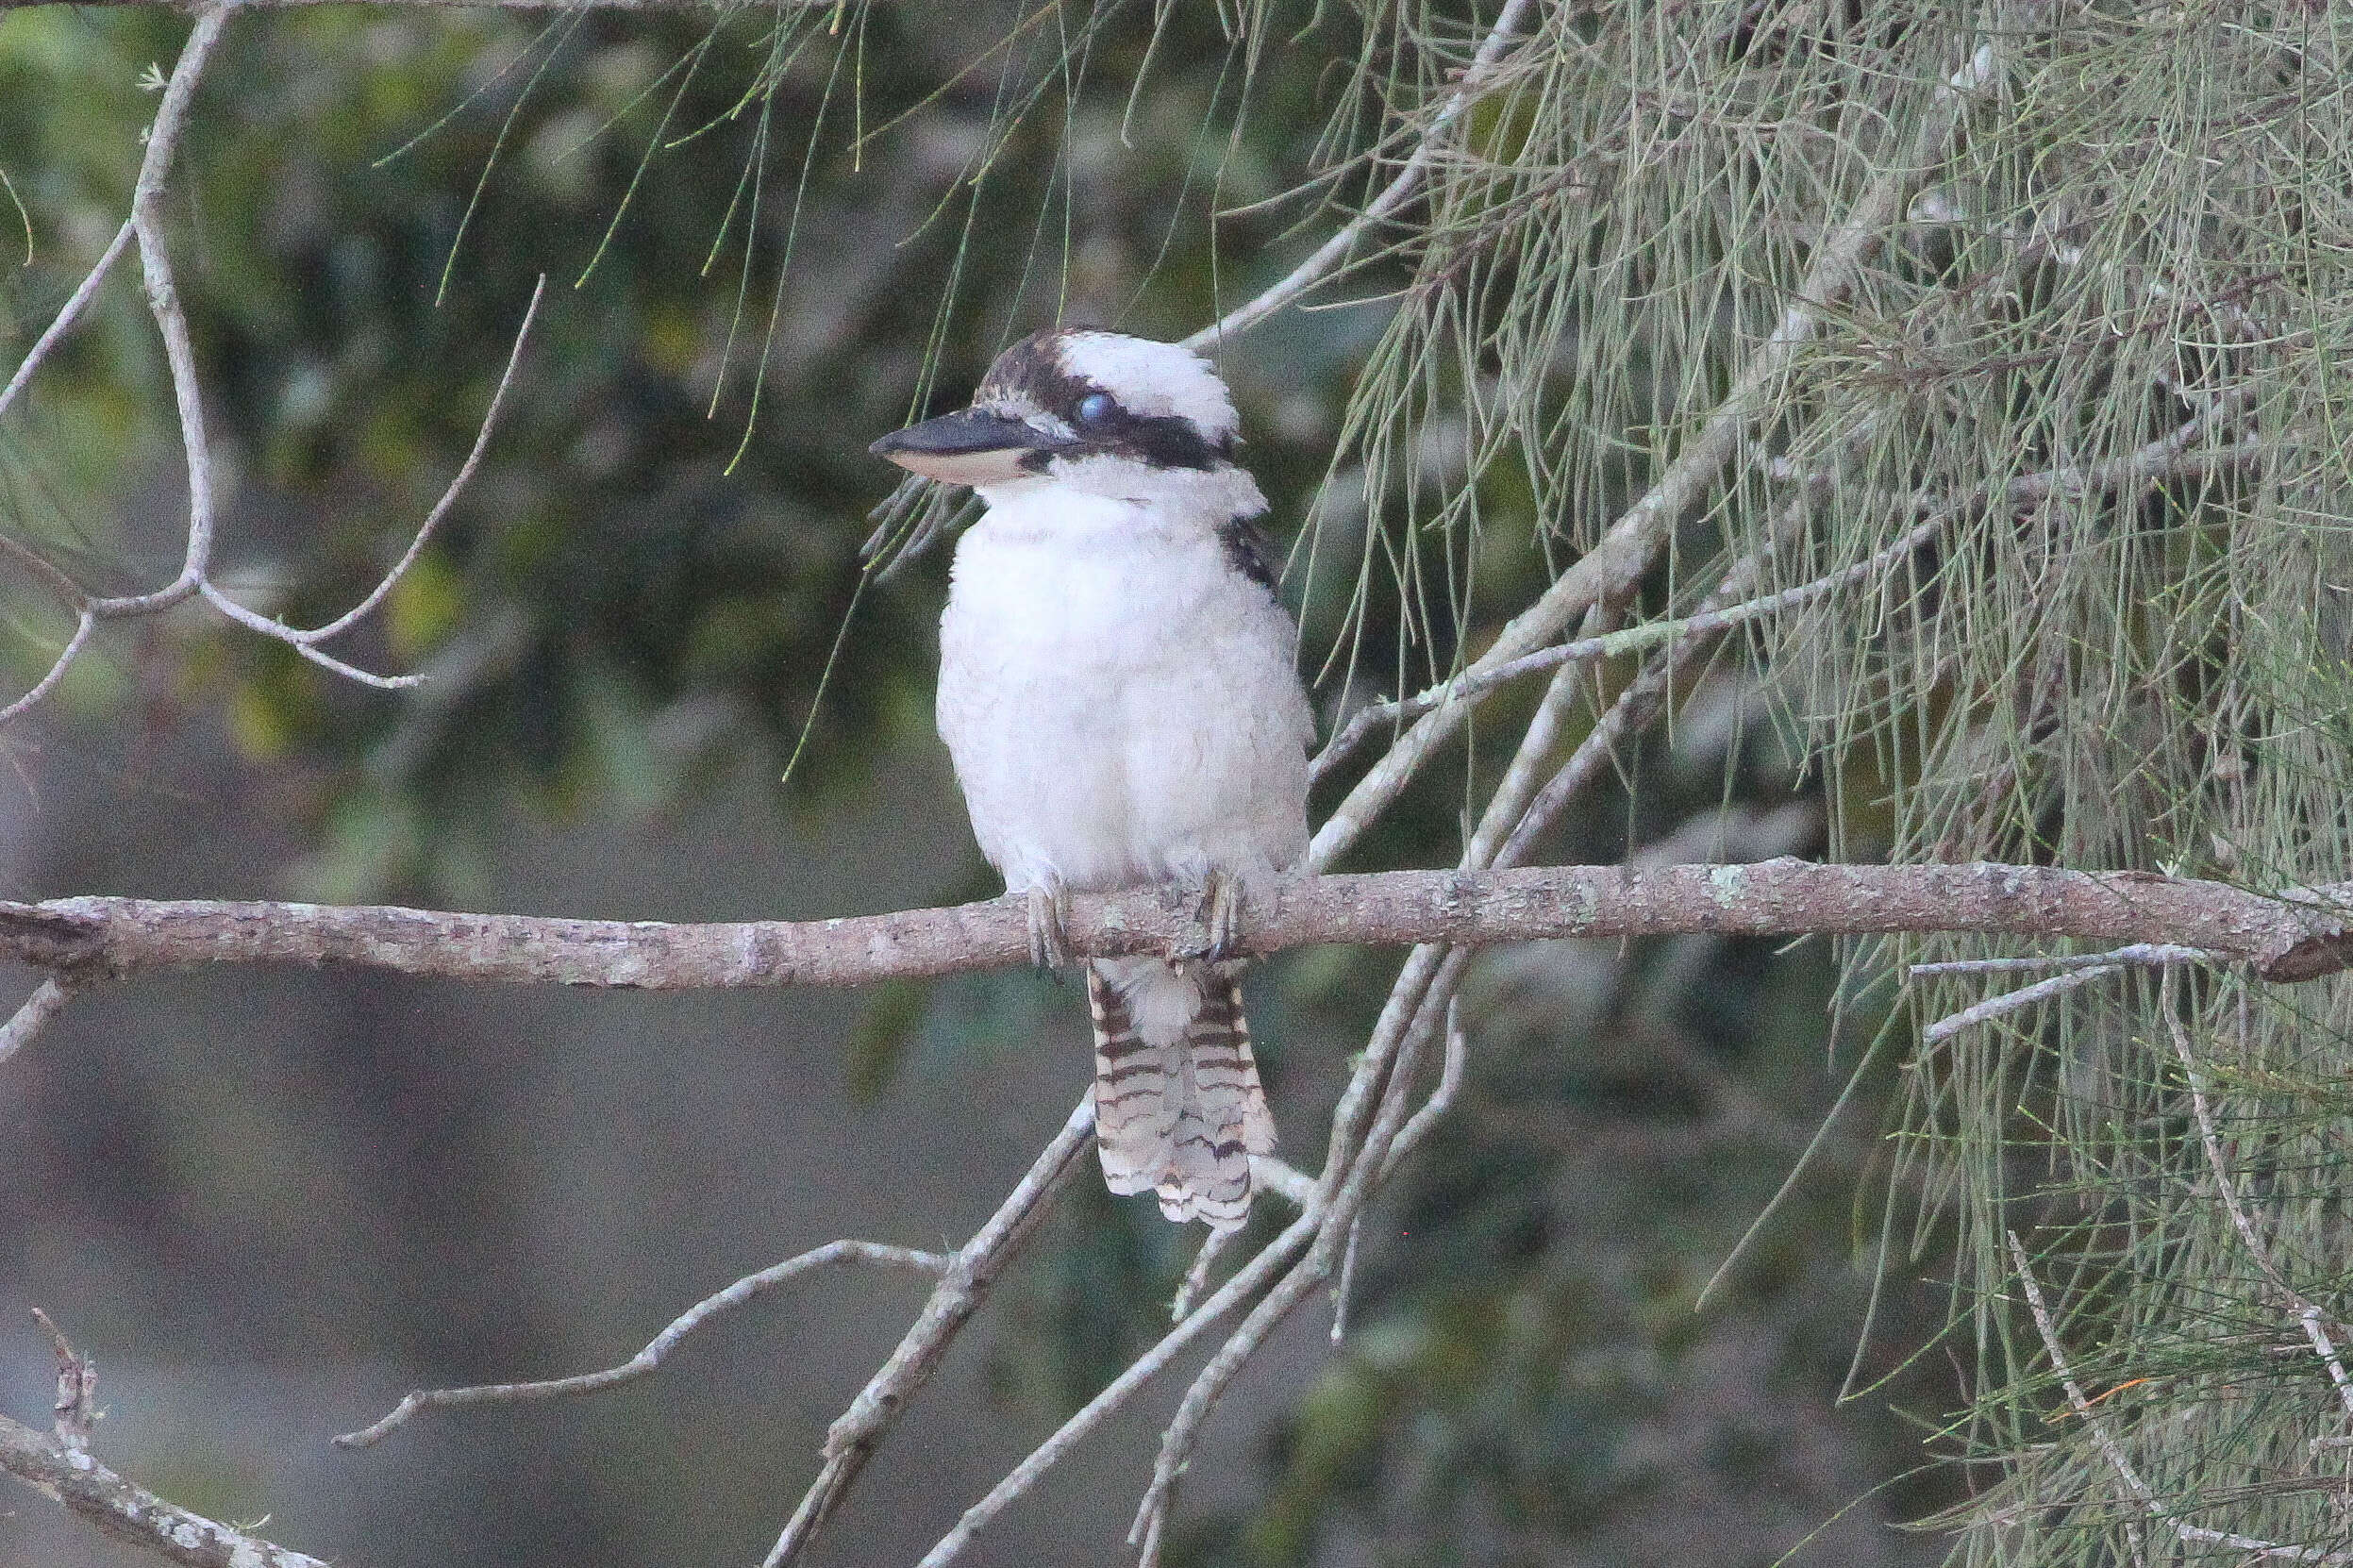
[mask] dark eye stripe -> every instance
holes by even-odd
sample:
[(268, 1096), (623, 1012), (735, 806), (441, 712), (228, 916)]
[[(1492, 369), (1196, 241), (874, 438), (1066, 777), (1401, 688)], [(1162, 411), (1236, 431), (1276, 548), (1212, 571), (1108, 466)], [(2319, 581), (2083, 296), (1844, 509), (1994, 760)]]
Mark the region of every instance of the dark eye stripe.
[[(1017, 400), (1056, 414), (1080, 433), (1078, 442), (1061, 454), (1074, 457), (1099, 452), (1132, 456), (1159, 468), (1206, 470), (1231, 459), (1237, 445), (1230, 435), (1210, 442), (1191, 421), (1175, 415), (1141, 416), (1126, 411), (1108, 391), (1064, 369), (1056, 343), (1060, 334), (1051, 329), (1035, 334), (1008, 349), (991, 369), (975, 401)], [(1091, 413), (1089, 406), (1098, 397), (1105, 400), (1099, 412)], [(1026, 465), (1043, 472), (1044, 460)]]

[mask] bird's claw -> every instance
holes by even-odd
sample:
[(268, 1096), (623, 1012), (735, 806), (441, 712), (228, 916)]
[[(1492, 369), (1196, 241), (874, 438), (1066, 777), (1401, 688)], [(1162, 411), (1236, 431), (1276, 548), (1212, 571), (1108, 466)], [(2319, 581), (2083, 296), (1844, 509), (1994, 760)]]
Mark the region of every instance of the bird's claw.
[(1173, 957), (1179, 959), (1201, 959), (1219, 963), (1232, 957), (1242, 936), (1243, 891), (1240, 876), (1214, 869), (1207, 874), (1201, 884), (1197, 911), (1201, 928), (1200, 941), (1187, 942)]
[(1066, 929), (1070, 909), (1069, 892), (1058, 878), (1045, 884), (1029, 888), (1026, 896), (1027, 934), (1030, 961), (1038, 969), (1053, 971), (1071, 961)]

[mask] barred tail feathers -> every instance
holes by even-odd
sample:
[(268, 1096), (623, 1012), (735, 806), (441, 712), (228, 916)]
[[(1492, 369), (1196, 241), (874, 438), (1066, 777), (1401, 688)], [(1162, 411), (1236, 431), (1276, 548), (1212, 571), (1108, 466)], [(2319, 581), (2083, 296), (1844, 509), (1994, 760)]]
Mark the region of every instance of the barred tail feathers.
[(1197, 1218), (1221, 1230), (1243, 1224), (1251, 1202), (1250, 1155), (1273, 1152), (1276, 1133), (1254, 1060), (1237, 980), (1220, 966), (1146, 959), (1104, 961), (1089, 966), (1088, 986), (1095, 1037), (1097, 1144), (1108, 1186), (1116, 1193), (1156, 1191), (1164, 1215), (1178, 1223)]

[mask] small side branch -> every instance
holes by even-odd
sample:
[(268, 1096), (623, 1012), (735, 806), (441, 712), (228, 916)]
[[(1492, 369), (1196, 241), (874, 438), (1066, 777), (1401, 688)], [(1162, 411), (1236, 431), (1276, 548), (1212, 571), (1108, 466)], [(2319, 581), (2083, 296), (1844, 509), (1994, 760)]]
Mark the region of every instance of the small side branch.
[(231, 12), (248, 0), (201, 8), (151, 125), (127, 222), (0, 392), (0, 412), (4, 412), (56, 344), (72, 329), (125, 248), (135, 242), (140, 253), (149, 310), (162, 341), (178, 413), (189, 495), (184, 559), (174, 581), (153, 591), (109, 596), (92, 595), (60, 568), (20, 542), (0, 539), (0, 552), (16, 559), (75, 614), (75, 627), (50, 667), (34, 686), (0, 710), (0, 726), (19, 716), (52, 693), (87, 645), (98, 623), (156, 615), (198, 596), (236, 625), (289, 645), (302, 658), (343, 678), (379, 689), (413, 687), (417, 676), (377, 675), (325, 651), (319, 644), (347, 630), (381, 605), (426, 545), (478, 468), (513, 380), (545, 288), (541, 278), (467, 458), (398, 560), (358, 605), (321, 627), (297, 628), (247, 608), (225, 591), (212, 575), (217, 524), (214, 470), (192, 336), (176, 286), (163, 218), (162, 198), (196, 87)]
[(58, 1392), (55, 1437), (0, 1415), (0, 1469), (92, 1522), (103, 1532), (192, 1568), (328, 1568), (321, 1560), (181, 1508), (112, 1471), (88, 1452), (91, 1428), (95, 1417), (95, 1369), (91, 1358), (76, 1353), (44, 1312), (35, 1315), (51, 1338), (58, 1359)]
[(950, 1256), (873, 1242), (844, 1240), (832, 1242), (735, 1281), (684, 1311), (628, 1360), (600, 1371), (556, 1379), (421, 1391), (407, 1394), (392, 1410), (366, 1428), (334, 1438), (336, 1446), (352, 1449), (369, 1447), (422, 1411), (488, 1404), (505, 1404), (589, 1394), (625, 1384), (654, 1372), (682, 1341), (712, 1319), (742, 1307), (799, 1276), (835, 1263), (859, 1262), (941, 1276), (954, 1264)]
[[(1989, 503), (1982, 492), (1960, 507), (1947, 504), (1864, 559), (1806, 583), (1733, 604), (1711, 605), (1685, 618), (1648, 622), (1601, 636), (1579, 639), (1497, 662), (1483, 659), (1477, 667), (1411, 696), (1369, 704), (1357, 711), (1312, 760), (1310, 776), (1320, 781), (1379, 727), (1414, 721), (1449, 705), (1474, 703), (1523, 676), (1576, 661), (1621, 657), (1677, 642), (1716, 635), (1883, 576), (1939, 538), (1956, 519)], [(2055, 494), (2076, 495), (2213, 473), (2260, 459), (2268, 449), (2266, 442), (2251, 439), (2201, 447), (2193, 444), (2213, 423), (2204, 414), (2120, 459), (2045, 470), (2021, 475), (2003, 486), (1996, 499), (2013, 512), (2044, 504)]]
[(48, 326), (31, 347), (4, 388), (0, 388), (0, 414), (4, 414), (57, 344), (68, 335), (79, 320), (133, 238), (133, 225), (126, 219)]
[(2176, 1009), (2174, 977), (2169, 975), (2159, 1003), (2185, 1075), (2204, 1152), (2234, 1229), (2260, 1271), (2296, 1314), (2300, 1326), (2328, 1373), (2349, 1420), (2353, 1418), (2353, 1385), (2326, 1326), (2328, 1313), (2292, 1284), (2265, 1245), (2229, 1170), (2188, 1030)]
[(1243, 332), (1315, 287), (1344, 263), (1361, 239), (1413, 195), (1466, 110), (1497, 84), (1513, 41), (1520, 35), (1531, 0), (1508, 0), (1454, 89), (1422, 134), (1400, 170), (1376, 197), (1288, 275), (1252, 299), (1184, 340), (1186, 346), (1214, 351), (1226, 337)]
[(949, 1259), (940, 1283), (895, 1351), (828, 1430), (822, 1469), (767, 1557), (762, 1568), (777, 1568), (799, 1556), (836, 1508), (915, 1393), (928, 1380), (959, 1333), (984, 1301), (999, 1274), (1033, 1231), (1055, 1194), (1077, 1170), (1093, 1136), (1093, 1104), (1088, 1095), (986, 1224)]
[(2040, 1003), (2133, 966), (2171, 966), (2208, 961), (2210, 955), (2198, 949), (2161, 943), (2137, 943), (2098, 955), (2068, 955), (2013, 959), (1965, 960), (1911, 966), (1913, 976), (2037, 966), (2061, 968), (2062, 972), (2046, 979), (1984, 1000), (1929, 1024), (1922, 1031), (1923, 1045), (1931, 1047), (1991, 1020)]
[[(1531, 605), (1511, 620), (1466, 676), (1474, 677), (1543, 648), (1592, 609), (1619, 597), (1648, 570), (1674, 526), (1714, 485), (1824, 318), (1852, 289), (1888, 227), (1898, 219), (1916, 181), (1944, 157), (1966, 96), (1989, 79), (1997, 63), (1983, 46), (1937, 94), (1901, 155), (1871, 178), (1843, 218), (1827, 231), (1776, 328), (1751, 351), (1728, 392), (1641, 497)], [(1461, 726), (1470, 709), (1460, 704), (1444, 706), (1419, 718), (1329, 816), (1312, 840), (1309, 863), (1319, 868), (1332, 863), (1402, 791), (1426, 759)]]
[[(2217, 1545), (2259, 1557), (2338, 1568), (2353, 1563), (2353, 1553), (2264, 1541), (2236, 1533), (2197, 1526), (2168, 1517), (2162, 1504), (2125, 1456), (2073, 1374), (2058, 1336), (2053, 1317), (2032, 1271), (2028, 1255), (2014, 1230), (2004, 1235), (2039, 1334), (2077, 1417), (2141, 1510), (2182, 1542)], [(2142, 1535), (2137, 1524), (2127, 1523), (2137, 1562), (2144, 1558)]]
[(53, 975), (43, 978), (0, 1030), (0, 1064), (4, 1064), (35, 1037), (63, 1008), (73, 993), (73, 989), (58, 976)]

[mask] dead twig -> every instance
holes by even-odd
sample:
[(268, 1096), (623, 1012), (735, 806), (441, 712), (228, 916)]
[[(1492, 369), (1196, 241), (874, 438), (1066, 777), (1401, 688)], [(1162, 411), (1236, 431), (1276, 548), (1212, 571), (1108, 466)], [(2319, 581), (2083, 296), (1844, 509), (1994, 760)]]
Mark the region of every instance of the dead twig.
[(35, 1308), (34, 1316), (51, 1339), (58, 1362), (54, 1437), (0, 1415), (0, 1470), (89, 1520), (105, 1532), (191, 1568), (329, 1568), (319, 1560), (186, 1510), (126, 1479), (95, 1459), (89, 1451), (91, 1429), (96, 1419), (94, 1360), (75, 1351), (47, 1314)]
[(654, 1372), (684, 1339), (709, 1321), (743, 1306), (797, 1276), (835, 1263), (858, 1262), (941, 1276), (954, 1265), (953, 1257), (896, 1245), (856, 1240), (838, 1240), (744, 1276), (685, 1310), (626, 1362), (592, 1373), (547, 1380), (469, 1386), (410, 1393), (390, 1412), (365, 1428), (334, 1438), (336, 1446), (353, 1449), (369, 1447), (425, 1410), (583, 1395), (620, 1386)]
[(1077, 1171), (1094, 1132), (1092, 1095), (1084, 1099), (992, 1217), (951, 1259), (939, 1284), (894, 1352), (828, 1430), (821, 1470), (764, 1561), (763, 1568), (779, 1568), (804, 1549), (846, 1493), (911, 1397), (930, 1376), (959, 1332), (979, 1307), (1004, 1266), (1034, 1229), (1056, 1193)]
[(75, 988), (54, 973), (43, 978), (0, 1030), (0, 1064), (4, 1064), (27, 1043), (63, 1009)]

